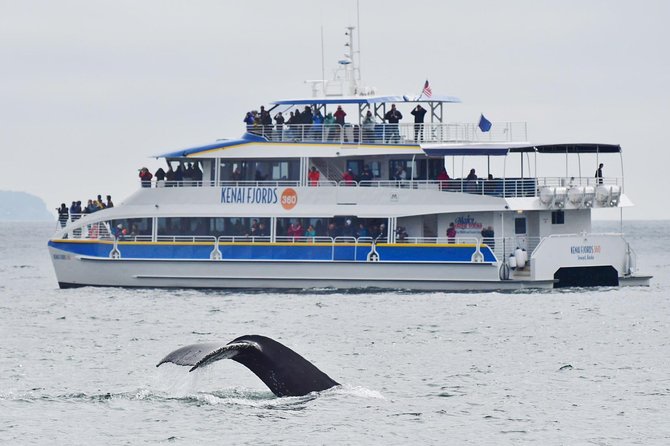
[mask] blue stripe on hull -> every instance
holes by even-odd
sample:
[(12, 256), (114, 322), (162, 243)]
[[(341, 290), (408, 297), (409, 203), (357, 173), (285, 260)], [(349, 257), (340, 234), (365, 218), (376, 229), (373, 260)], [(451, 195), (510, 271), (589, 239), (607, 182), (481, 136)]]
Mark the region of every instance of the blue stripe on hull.
[[(222, 259), (239, 260), (294, 260), (317, 261), (366, 261), (371, 245), (318, 245), (298, 243), (294, 245), (243, 244), (237, 245), (219, 245)], [(470, 245), (436, 246), (400, 245), (377, 245), (377, 250), (381, 261), (406, 262), (470, 262), (476, 248)], [(131, 244), (119, 243), (118, 248), (123, 258), (140, 259), (209, 259), (215, 244), (155, 244), (151, 243)], [(113, 247), (112, 243), (98, 243), (56, 242), (50, 241), (49, 246), (78, 255), (97, 257), (108, 257)], [(495, 257), (488, 247), (482, 246), (481, 251), (484, 257), (484, 262), (495, 262)]]

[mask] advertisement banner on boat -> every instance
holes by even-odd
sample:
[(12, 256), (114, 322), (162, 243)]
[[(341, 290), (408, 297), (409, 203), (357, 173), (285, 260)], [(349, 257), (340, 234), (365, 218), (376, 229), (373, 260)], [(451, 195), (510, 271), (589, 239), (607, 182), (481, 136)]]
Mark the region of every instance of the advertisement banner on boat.
[(223, 187), (221, 191), (221, 203), (225, 205), (230, 204), (241, 205), (239, 204), (270, 205), (274, 205), (279, 203), (284, 209), (289, 210), (295, 207), (298, 201), (298, 196), (296, 191), (292, 188), (264, 187), (252, 186), (254, 187)]
[(467, 215), (462, 215), (455, 218), (454, 222), (457, 233), (461, 235), (468, 234), (480, 234), (485, 225), (474, 217)]

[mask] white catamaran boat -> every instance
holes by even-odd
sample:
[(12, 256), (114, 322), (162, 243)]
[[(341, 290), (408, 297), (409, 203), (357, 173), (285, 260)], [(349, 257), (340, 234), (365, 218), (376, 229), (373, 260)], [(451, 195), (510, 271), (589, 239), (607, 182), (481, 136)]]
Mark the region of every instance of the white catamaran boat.
[[(47, 243), (60, 287), (91, 286), (231, 288), (363, 288), (445, 290), (507, 290), (577, 286), (648, 285), (650, 277), (637, 274), (635, 253), (621, 233), (591, 233), (591, 218), (594, 211), (633, 205), (624, 193), (623, 176), (582, 176), (580, 168), (570, 172), (568, 158), (594, 157), (599, 162), (606, 157), (622, 157), (619, 145), (585, 143), (536, 145), (527, 141), (526, 123), (450, 123), (443, 120), (445, 105), (461, 101), (454, 97), (434, 95), (428, 90), (417, 97), (378, 95), (371, 89), (360, 87), (351, 38), (348, 47), (351, 51), (335, 81), (313, 81), (314, 98), (273, 101), (270, 112), (299, 110), (310, 121), (284, 123), (250, 122), (243, 137), (164, 154), (170, 173), (167, 180), (147, 182), (119, 206), (84, 215), (72, 215)], [(504, 166), (496, 177), (477, 178), (475, 174), (453, 178), (456, 165), (474, 157)], [(405, 113), (421, 104), (427, 112), (425, 123), (386, 123), (394, 106)], [(554, 165), (565, 160), (565, 176), (537, 176), (545, 160)], [(349, 111), (350, 123), (332, 123), (328, 115), (340, 106)], [(521, 161), (520, 174), (504, 175)]]

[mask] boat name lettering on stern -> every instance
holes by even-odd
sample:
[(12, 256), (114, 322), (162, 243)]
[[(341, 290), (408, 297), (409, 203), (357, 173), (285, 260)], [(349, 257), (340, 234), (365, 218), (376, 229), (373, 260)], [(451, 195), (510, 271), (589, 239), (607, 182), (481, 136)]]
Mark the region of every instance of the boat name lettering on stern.
[(223, 187), (221, 193), (221, 204), (276, 204), (278, 201), (277, 187)]
[(601, 253), (601, 245), (574, 245), (570, 247), (570, 251), (572, 255), (576, 255), (578, 260), (594, 260), (596, 255)]

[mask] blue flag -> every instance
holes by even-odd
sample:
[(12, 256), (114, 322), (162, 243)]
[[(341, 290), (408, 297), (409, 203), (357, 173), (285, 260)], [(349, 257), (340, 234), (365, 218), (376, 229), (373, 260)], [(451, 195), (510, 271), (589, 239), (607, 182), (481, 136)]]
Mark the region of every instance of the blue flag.
[(480, 129), (483, 132), (487, 132), (491, 130), (492, 124), (490, 121), (485, 118), (483, 114), (481, 114), (480, 120), (478, 125)]

